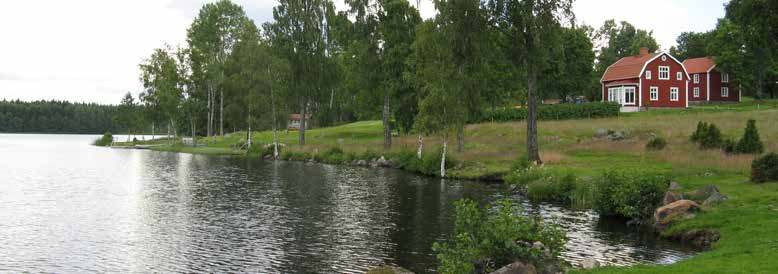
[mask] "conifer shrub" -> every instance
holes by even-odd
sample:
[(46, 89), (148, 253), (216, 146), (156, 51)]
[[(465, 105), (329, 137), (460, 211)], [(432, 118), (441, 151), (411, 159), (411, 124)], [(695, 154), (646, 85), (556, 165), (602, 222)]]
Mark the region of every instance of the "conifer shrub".
[(661, 150), (665, 148), (667, 144), (667, 141), (663, 138), (659, 136), (653, 138), (646, 144), (646, 148), (649, 150)]
[(772, 152), (767, 154), (752, 161), (751, 172), (751, 182), (761, 183), (769, 181), (778, 181), (778, 154)]
[(722, 147), (723, 142), (724, 142), (720, 131), (718, 127), (714, 124), (709, 124), (705, 133), (700, 139), (699, 144), (702, 149), (717, 149)]
[(763, 152), (764, 146), (759, 137), (758, 131), (755, 124), (755, 120), (749, 119), (743, 136), (734, 147), (734, 152), (742, 154), (759, 154)]
[(703, 137), (707, 134), (708, 130), (708, 125), (706, 122), (698, 121), (697, 127), (695, 131), (690, 137), (691, 142), (699, 143)]

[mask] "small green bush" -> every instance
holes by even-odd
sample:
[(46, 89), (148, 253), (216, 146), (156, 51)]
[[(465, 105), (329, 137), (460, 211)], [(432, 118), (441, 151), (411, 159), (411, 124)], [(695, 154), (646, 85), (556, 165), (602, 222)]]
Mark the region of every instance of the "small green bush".
[[(442, 155), (442, 147), (436, 149), (431, 153), (425, 153), (422, 155), (422, 159), (419, 165), (418, 172), (426, 175), (433, 176), (440, 176), (440, 166)], [(455, 166), (457, 162), (451, 153), (447, 153), (446, 158), (445, 165), (447, 170)]]
[(701, 141), (703, 137), (707, 134), (708, 130), (708, 125), (706, 122), (698, 121), (697, 127), (694, 133), (690, 136), (690, 140), (693, 142), (697, 143)]
[(256, 144), (252, 144), (252, 146), (248, 149), (247, 153), (249, 156), (253, 156), (262, 157), (267, 154), (271, 154), (272, 152), (272, 147), (271, 150), (265, 149), (262, 145)]
[(667, 144), (667, 141), (663, 138), (658, 136), (653, 138), (646, 144), (646, 148), (649, 150), (661, 150), (665, 148)]
[(778, 181), (778, 154), (772, 152), (767, 154), (752, 161), (751, 172), (751, 182), (761, 183), (769, 181)]
[(571, 194), (578, 180), (574, 174), (570, 173), (561, 176), (556, 176), (550, 175), (538, 180), (529, 183), (527, 189), (527, 197), (534, 202), (549, 202), (567, 204), (571, 203)]
[(286, 160), (299, 161), (304, 161), (308, 160), (312, 158), (311, 154), (307, 152), (301, 151), (283, 150), (281, 153), (281, 158)]
[(506, 183), (512, 184), (520, 186), (528, 186), (532, 182), (539, 180), (545, 176), (545, 170), (541, 167), (537, 166), (533, 164), (523, 169), (516, 169), (504, 176), (503, 179)]
[[(556, 224), (546, 222), (538, 215), (527, 216), (521, 213), (521, 209), (509, 200), (503, 200), (494, 214), (489, 214), (489, 210), (479, 208), (477, 204), (470, 200), (465, 199), (455, 202), (456, 214), (454, 234), (450, 241), (433, 243), (433, 248), (440, 263), (438, 269), (439, 273), (486, 273), (491, 272), (504, 265), (517, 261), (532, 263), (538, 265), (547, 260), (557, 258), (564, 249), (566, 237)], [(532, 243), (538, 240), (547, 247), (551, 254), (551, 258), (546, 258), (541, 250), (517, 243), (517, 241)]]
[(640, 220), (647, 220), (651, 218), (654, 211), (660, 204), (664, 194), (669, 184), (670, 179), (664, 175), (634, 171), (619, 172), (609, 171), (594, 179), (595, 188), (594, 201), (594, 208), (599, 214), (609, 216), (620, 216)]
[(106, 131), (101, 138), (94, 141), (93, 144), (93, 145), (98, 146), (109, 146), (111, 145), (113, 141), (113, 137), (111, 133), (108, 131)]
[(723, 139), (720, 131), (718, 127), (714, 124), (709, 124), (705, 133), (701, 138), (699, 142), (700, 147), (704, 149), (716, 149), (721, 148), (723, 143)]
[(735, 149), (736, 143), (734, 140), (730, 139), (725, 139), (724, 141), (723, 139), (722, 149), (728, 154), (735, 153)]
[(759, 137), (758, 131), (755, 124), (755, 120), (749, 119), (743, 137), (738, 141), (734, 148), (734, 153), (747, 154), (759, 154), (763, 152), (764, 146)]
[(404, 150), (391, 155), (390, 157), (395, 167), (401, 169), (414, 172), (418, 172), (420, 170), (421, 160), (418, 159), (415, 151), (408, 150)]
[[(545, 105), (538, 106), (537, 120), (557, 120), (580, 119), (614, 117), (619, 115), (620, 111), (620, 105), (612, 102), (589, 102), (580, 104), (567, 104)], [(480, 114), (474, 115), (469, 119), (468, 123), (501, 122), (525, 120), (527, 116), (527, 108), (498, 108), (483, 110)]]
[(346, 154), (344, 152), (340, 147), (330, 147), (314, 155), (314, 159), (318, 162), (332, 164), (341, 164), (349, 161), (350, 157)]

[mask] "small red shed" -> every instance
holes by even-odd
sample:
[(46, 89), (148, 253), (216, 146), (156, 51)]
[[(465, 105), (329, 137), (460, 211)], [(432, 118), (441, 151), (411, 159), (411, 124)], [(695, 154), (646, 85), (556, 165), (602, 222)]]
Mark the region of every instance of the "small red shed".
[(714, 57), (703, 57), (701, 58), (694, 58), (688, 59), (683, 62), (684, 66), (691, 77), (689, 86), (690, 92), (689, 99), (692, 103), (715, 102), (739, 102), (741, 97), (739, 88), (731, 84), (732, 79), (728, 73), (720, 71), (716, 66), (714, 62)]
[(644, 110), (651, 107), (658, 108), (683, 108), (688, 107), (688, 83), (690, 79), (682, 63), (667, 53), (649, 53), (647, 48), (641, 48), (639, 54), (622, 58), (607, 68), (601, 79), (602, 89), (602, 101), (616, 102), (622, 105), (621, 110), (627, 112)]

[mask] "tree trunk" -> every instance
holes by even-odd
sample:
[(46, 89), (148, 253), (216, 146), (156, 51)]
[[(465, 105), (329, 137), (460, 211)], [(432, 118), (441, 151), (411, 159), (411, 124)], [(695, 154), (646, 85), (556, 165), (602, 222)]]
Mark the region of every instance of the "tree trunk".
[(423, 137), (421, 132), (419, 132), (418, 138), (418, 142), (417, 157), (420, 161), (422, 159), (423, 143)]
[(220, 136), (223, 136), (224, 134), (223, 114), (224, 104), (223, 106), (223, 101), (224, 97), (223, 94), (223, 90), (220, 90)]
[(446, 158), (447, 148), (447, 137), (444, 137), (442, 153), (440, 167), (440, 172), (441, 178), (445, 178), (446, 172), (445, 162)]
[(527, 133), (526, 142), (528, 159), (538, 164), (542, 163), (539, 154), (539, 150), (537, 138), (537, 118), (536, 85), (538, 76), (537, 71), (533, 68), (529, 67), (528, 71), (527, 90), (527, 104), (528, 109), (526, 122), (527, 124)]
[(191, 133), (192, 139), (192, 146), (195, 147), (196, 145), (196, 127), (195, 123), (194, 114), (191, 114), (190, 118), (191, 122), (191, 126), (192, 134)]
[[(272, 118), (273, 128), (273, 149), (274, 147), (273, 157), (275, 160), (278, 156), (277, 137), (277, 122), (275, 104), (275, 100), (273, 86), (272, 84), (274, 79), (271, 79), (270, 83), (271, 105)], [(270, 68), (268, 68), (268, 71), (270, 71)]]
[(152, 136), (152, 140), (156, 139), (155, 138), (155, 124), (153, 121), (151, 126)]
[(382, 120), (384, 132), (384, 149), (390, 149), (392, 144), (391, 126), (389, 121), (390, 117), (389, 93), (388, 90), (385, 90), (382, 116)]
[(306, 103), (304, 99), (300, 101), (302, 101), (301, 108), (300, 126), (299, 131), (299, 142), (300, 146), (305, 145), (305, 131), (307, 126), (306, 111)]
[(170, 119), (170, 125), (172, 129), (173, 133), (173, 137), (176, 138), (177, 138), (177, 132), (174, 121), (171, 117)]
[[(464, 67), (460, 64), (457, 69), (459, 78), (457, 82), (457, 103), (463, 106), (462, 99), (464, 96), (463, 88), (464, 74)], [(464, 123), (457, 123), (457, 152), (464, 152)]]

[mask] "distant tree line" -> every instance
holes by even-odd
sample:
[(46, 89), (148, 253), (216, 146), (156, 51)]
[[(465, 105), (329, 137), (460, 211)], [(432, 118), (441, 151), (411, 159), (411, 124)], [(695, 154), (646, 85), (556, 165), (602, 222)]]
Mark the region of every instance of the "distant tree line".
[(112, 118), (116, 112), (117, 106), (101, 105), (93, 103), (73, 103), (66, 101), (41, 101), (27, 102), (2, 100), (0, 104), (0, 132), (9, 133), (59, 133), (82, 134), (97, 134), (116, 130)]

